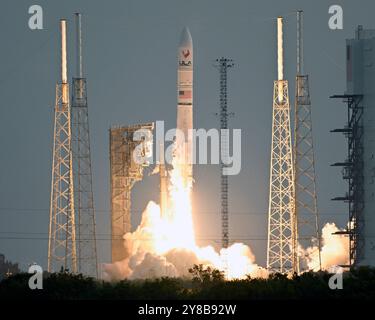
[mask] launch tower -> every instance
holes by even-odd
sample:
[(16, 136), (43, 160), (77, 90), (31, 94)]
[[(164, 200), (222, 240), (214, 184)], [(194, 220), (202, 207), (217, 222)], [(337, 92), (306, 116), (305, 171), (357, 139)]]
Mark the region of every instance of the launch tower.
[(112, 262), (120, 261), (127, 257), (127, 253), (124, 246), (123, 235), (131, 231), (131, 191), (136, 181), (141, 181), (143, 177), (143, 168), (149, 164), (141, 164), (136, 162), (133, 157), (135, 148), (139, 145), (143, 144), (142, 148), (145, 155), (152, 149), (152, 146), (148, 146), (147, 143), (141, 142), (134, 138), (134, 133), (140, 130), (152, 131), (154, 127), (153, 123), (142, 124), (125, 127), (114, 127), (110, 129), (110, 148), (111, 202), (111, 248)]
[[(318, 252), (311, 252), (314, 259), (314, 264), (311, 268), (318, 271), (321, 267), (320, 244), (316, 188), (315, 175), (314, 151), (312, 129), (311, 106), (308, 75), (304, 73), (303, 66), (303, 11), (297, 11), (297, 64), (296, 87), (294, 118), (295, 123), (294, 128), (294, 162), (295, 184), (295, 213), (297, 221), (298, 235), (298, 244), (305, 249), (309, 247), (314, 248)], [(300, 271), (307, 270), (307, 266), (300, 264)]]
[(74, 191), (77, 222), (77, 252), (78, 272), (91, 277), (98, 277), (97, 261), (96, 230), (92, 177), (89, 122), (86, 83), (86, 79), (83, 74), (82, 55), (81, 18), (81, 14), (75, 13), (76, 23), (77, 71), (72, 83), (73, 88), (72, 97), (72, 139), (73, 159), (74, 181)]
[(271, 156), (269, 202), (268, 225), (267, 267), (272, 272), (289, 273), (298, 272), (298, 258), (296, 250), (297, 226), (295, 219), (294, 200), (294, 178), (292, 154), (291, 132), (290, 125), (290, 111), (288, 89), (288, 83), (283, 76), (283, 38), (282, 30), (283, 20), (280, 16), (277, 20), (278, 74), (278, 80), (274, 82), (273, 107), (272, 135)]
[(56, 84), (56, 100), (54, 114), (54, 132), (53, 153), (52, 174), (49, 229), (48, 254), (48, 272), (59, 271), (62, 269), (77, 272), (76, 238), (75, 231), (75, 216), (74, 197), (71, 136), (71, 111), (69, 101), (69, 86), (67, 80), (66, 32), (66, 20), (60, 20), (61, 42), (61, 83)]

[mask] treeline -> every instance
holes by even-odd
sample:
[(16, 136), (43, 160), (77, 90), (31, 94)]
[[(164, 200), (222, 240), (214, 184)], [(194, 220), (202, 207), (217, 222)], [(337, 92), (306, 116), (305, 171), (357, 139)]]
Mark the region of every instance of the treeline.
[(5, 259), (5, 255), (0, 253), (0, 281), (9, 276), (12, 275), (16, 274), (20, 272), (19, 267), (17, 263), (12, 263), (12, 262)]
[(331, 290), (328, 284), (332, 274), (325, 272), (311, 272), (290, 278), (281, 274), (275, 274), (267, 279), (254, 279), (249, 277), (244, 280), (224, 281), (221, 273), (216, 270), (206, 269), (201, 266), (196, 266), (190, 270), (192, 279), (168, 278), (141, 280), (125, 280), (117, 282), (107, 282), (65, 272), (56, 273), (46, 276), (43, 282), (43, 289), (31, 290), (27, 284), (31, 275), (23, 273), (12, 276), (0, 282), (0, 299), (122, 299), (131, 300), (150, 299), (154, 300), (167, 299), (259, 299), (356, 299), (362, 300), (375, 299), (375, 268), (363, 267), (354, 269), (343, 274), (343, 289)]

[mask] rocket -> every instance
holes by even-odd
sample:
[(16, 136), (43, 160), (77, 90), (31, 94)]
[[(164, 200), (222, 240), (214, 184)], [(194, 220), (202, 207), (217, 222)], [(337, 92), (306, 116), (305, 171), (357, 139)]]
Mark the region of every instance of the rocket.
[(187, 27), (185, 27), (182, 32), (178, 50), (178, 66), (177, 89), (177, 98), (178, 102), (177, 109), (177, 120), (176, 149), (177, 164), (181, 171), (181, 172), (185, 186), (191, 186), (192, 182), (192, 176), (193, 172), (192, 168), (193, 158), (193, 135), (192, 131), (193, 127), (193, 45), (191, 35)]

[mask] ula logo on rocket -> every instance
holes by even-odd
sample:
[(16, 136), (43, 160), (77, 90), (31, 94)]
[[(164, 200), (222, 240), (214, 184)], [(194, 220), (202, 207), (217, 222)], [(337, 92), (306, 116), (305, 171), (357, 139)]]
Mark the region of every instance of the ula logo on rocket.
[(186, 62), (184, 61), (180, 61), (179, 64), (181, 66), (191, 66), (191, 61)]
[(185, 58), (187, 58), (190, 54), (190, 50), (188, 49), (186, 50), (182, 50), (182, 53)]
[(190, 59), (188, 60), (184, 60), (187, 59), (191, 54), (189, 49), (183, 49), (182, 51), (181, 49), (182, 58), (179, 62), (179, 65), (182, 66), (191, 66), (192, 64), (191, 60)]

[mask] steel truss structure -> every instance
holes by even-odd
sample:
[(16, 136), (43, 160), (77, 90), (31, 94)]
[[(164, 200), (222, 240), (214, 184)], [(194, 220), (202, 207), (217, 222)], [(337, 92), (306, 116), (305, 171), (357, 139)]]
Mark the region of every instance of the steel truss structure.
[(334, 95), (329, 98), (343, 99), (347, 106), (347, 123), (344, 128), (336, 129), (330, 132), (343, 133), (347, 139), (348, 151), (347, 159), (343, 162), (334, 163), (332, 166), (342, 167), (342, 178), (348, 182), (348, 193), (344, 196), (332, 198), (335, 201), (343, 201), (348, 204), (349, 218), (349, 222), (346, 230), (336, 234), (344, 234), (349, 236), (350, 255), (349, 260), (350, 266), (355, 266), (363, 254), (364, 246), (363, 232), (364, 224), (363, 210), (364, 208), (364, 174), (363, 170), (364, 166), (363, 153), (363, 116), (362, 95), (350, 95), (346, 94), (342, 95)]
[(310, 248), (314, 251), (308, 253), (312, 256), (313, 262), (309, 267), (304, 259), (300, 259), (299, 271), (307, 271), (308, 269), (321, 270), (321, 262), (320, 249), (321, 247), (319, 229), (316, 187), (314, 150), (312, 128), (311, 105), (308, 75), (303, 75), (303, 48), (302, 25), (303, 11), (297, 11), (297, 65), (296, 88), (294, 116), (294, 157), (295, 191), (295, 214), (297, 221), (298, 236), (297, 245), (302, 247), (302, 249)]
[(152, 147), (147, 140), (140, 141), (135, 138), (135, 133), (141, 131), (145, 133), (153, 131), (154, 123), (141, 124), (125, 127), (114, 127), (110, 129), (110, 175), (111, 179), (110, 183), (111, 189), (111, 248), (112, 262), (121, 261), (127, 257), (127, 253), (124, 244), (123, 235), (131, 231), (131, 190), (135, 183), (143, 179), (143, 169), (149, 165), (148, 163), (137, 163), (134, 159), (134, 152), (137, 146), (142, 145), (142, 153), (145, 155), (149, 153)]
[(288, 88), (288, 84), (286, 80), (279, 80), (274, 82), (273, 109), (272, 134), (269, 201), (268, 224), (267, 269), (272, 272), (289, 273), (297, 272), (298, 258), (296, 247), (297, 229), (294, 206), (294, 180), (290, 120), (290, 112)]
[[(229, 143), (227, 134), (221, 134), (220, 138), (221, 156), (220, 166), (221, 172), (221, 183), (220, 187), (221, 193), (221, 216), (222, 238), (222, 248), (227, 248), (229, 244), (229, 228), (228, 205), (228, 175), (224, 174), (224, 170), (228, 163), (227, 159), (223, 159), (223, 155), (228, 155), (229, 147)], [(228, 129), (228, 117), (233, 114), (228, 113), (227, 86), (227, 72), (228, 68), (232, 68), (234, 65), (233, 60), (222, 57), (222, 58), (216, 60), (216, 66), (219, 71), (219, 77), (220, 93), (219, 97), (220, 105), (220, 110), (219, 114), (220, 118), (220, 129), (224, 130)]]
[(56, 89), (56, 97), (54, 113), (54, 134), (53, 151), (52, 174), (51, 192), (50, 213), (49, 232), (48, 251), (48, 272), (64, 270), (68, 270), (72, 272), (77, 272), (77, 266), (75, 224), (74, 187), (73, 175), (71, 133), (71, 110), (69, 100), (69, 86), (67, 82), (66, 38), (66, 20), (60, 20), (61, 40), (61, 84), (57, 84)]
[(86, 78), (73, 78), (72, 113), (72, 134), (73, 164), (75, 192), (75, 200), (77, 223), (78, 270), (80, 273), (98, 278), (96, 237), (96, 228), (92, 179), (91, 155), (88, 111), (86, 87)]
[(82, 67), (81, 28), (81, 14), (75, 14), (77, 31), (77, 77), (73, 78), (72, 107), (72, 140), (73, 158), (74, 190), (77, 232), (77, 254), (78, 272), (91, 277), (98, 277), (97, 247), (96, 240), (96, 223), (95, 218), (91, 160), (89, 121), (89, 117), (87, 99), (87, 89), (86, 78), (83, 77)]
[[(311, 107), (308, 78), (308, 75), (297, 75), (296, 80), (296, 89), (295, 112), (294, 145), (295, 195), (295, 213), (297, 221), (298, 235), (298, 245), (304, 249), (311, 248), (317, 252), (310, 252), (314, 258), (314, 265), (309, 267), (314, 270), (320, 270), (321, 266), (320, 247), (321, 247), (318, 220), (318, 214), (316, 188), (315, 171), (314, 152), (312, 130)], [(301, 263), (299, 267), (300, 271), (305, 271), (309, 269), (308, 266)]]

